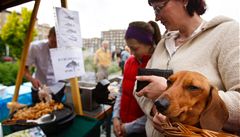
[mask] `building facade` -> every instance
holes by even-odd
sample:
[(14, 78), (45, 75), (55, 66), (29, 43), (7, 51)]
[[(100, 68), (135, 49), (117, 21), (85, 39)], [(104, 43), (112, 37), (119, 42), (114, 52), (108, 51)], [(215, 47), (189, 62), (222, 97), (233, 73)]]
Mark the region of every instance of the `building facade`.
[(111, 51), (115, 51), (115, 50), (120, 48), (123, 49), (125, 47), (126, 43), (124, 38), (126, 31), (127, 30), (111, 30), (107, 31), (102, 31), (101, 34), (101, 38), (104, 40), (108, 40), (110, 43), (110, 49)]
[(3, 26), (6, 22), (7, 20), (7, 16), (12, 12), (8, 11), (4, 10), (5, 11), (1, 11), (0, 14), (0, 30), (1, 30)]
[(36, 24), (35, 26), (37, 27), (35, 27), (38, 33), (37, 32), (37, 36), (35, 36), (34, 40), (40, 40), (47, 39), (48, 38), (48, 34), (51, 27), (49, 26), (51, 25), (45, 24)]
[(101, 38), (84, 38), (82, 39), (83, 43), (83, 48), (91, 53), (95, 53), (98, 48), (100, 48), (102, 40)]

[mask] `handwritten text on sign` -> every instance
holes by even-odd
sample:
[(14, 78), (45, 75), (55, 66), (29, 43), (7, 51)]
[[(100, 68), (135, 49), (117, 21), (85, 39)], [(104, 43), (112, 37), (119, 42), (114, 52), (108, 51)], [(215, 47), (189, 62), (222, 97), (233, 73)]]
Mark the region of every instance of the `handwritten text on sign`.
[(56, 7), (56, 18), (57, 22), (56, 23), (57, 39), (58, 47), (75, 46), (82, 47), (82, 41), (80, 31), (80, 26), (78, 12), (76, 11), (71, 11), (64, 8), (60, 8)]
[(54, 70), (55, 78), (57, 80), (69, 79), (67, 78), (77, 77), (83, 75), (84, 71), (84, 65), (82, 57), (78, 55), (82, 55), (82, 49), (81, 51), (79, 47), (72, 47), (67, 50), (64, 48), (55, 49), (51, 49), (51, 54), (53, 62), (52, 63), (54, 67), (53, 66)]

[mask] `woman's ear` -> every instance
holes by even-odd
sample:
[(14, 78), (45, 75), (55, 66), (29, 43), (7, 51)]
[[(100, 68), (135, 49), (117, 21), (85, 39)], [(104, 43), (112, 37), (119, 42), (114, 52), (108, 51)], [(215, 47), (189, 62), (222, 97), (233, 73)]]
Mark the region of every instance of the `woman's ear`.
[(185, 9), (186, 9), (188, 4), (188, 0), (183, 0), (183, 4)]

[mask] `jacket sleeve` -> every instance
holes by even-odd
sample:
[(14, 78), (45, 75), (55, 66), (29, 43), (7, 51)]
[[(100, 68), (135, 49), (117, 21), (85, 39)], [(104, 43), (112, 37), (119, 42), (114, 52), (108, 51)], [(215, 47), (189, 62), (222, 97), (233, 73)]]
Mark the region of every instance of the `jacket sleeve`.
[(153, 118), (150, 114), (152, 108), (154, 104), (153, 104), (152, 100), (147, 98), (143, 96), (142, 97), (138, 97), (136, 94), (136, 90), (135, 89), (133, 93), (138, 103), (142, 110), (145, 114), (146, 115), (151, 119)]
[[(142, 97), (138, 97), (136, 94), (136, 84), (137, 86), (136, 82), (137, 82), (136, 80), (133, 94), (134, 95), (138, 103), (142, 110), (148, 118), (152, 119), (153, 117), (150, 115), (151, 111), (152, 108), (154, 104), (152, 100), (143, 96)], [(145, 67), (148, 68), (151, 66), (151, 61), (152, 63), (151, 58), (148, 62), (147, 66)]]
[(146, 121), (147, 119), (145, 115), (131, 122), (127, 123), (125, 123), (125, 127), (124, 127), (127, 134), (128, 135), (134, 133), (143, 133), (145, 131), (145, 127)]
[(35, 49), (36, 45), (31, 44), (29, 49), (28, 52), (28, 56), (27, 57), (25, 66), (30, 66), (35, 64), (35, 54), (36, 56)]
[(120, 105), (122, 93), (122, 85), (119, 90), (119, 94), (117, 96), (114, 106), (113, 110), (113, 114), (112, 118), (120, 118)]
[(229, 24), (226, 24), (226, 31), (223, 38), (219, 38), (221, 46), (220, 47), (220, 52), (218, 58), (218, 67), (220, 75), (221, 75), (222, 81), (226, 89), (226, 91), (219, 91), (219, 94), (221, 98), (224, 102), (229, 112), (229, 118), (227, 122), (224, 126), (226, 129), (240, 132), (240, 79), (240, 56), (239, 58), (240, 53), (239, 38), (240, 40), (239, 29), (239, 23), (235, 22), (229, 22)]

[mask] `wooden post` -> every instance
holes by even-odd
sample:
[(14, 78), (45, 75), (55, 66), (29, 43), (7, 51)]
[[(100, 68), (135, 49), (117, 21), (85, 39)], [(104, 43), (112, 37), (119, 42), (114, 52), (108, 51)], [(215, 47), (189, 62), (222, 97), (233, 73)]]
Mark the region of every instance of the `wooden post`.
[(74, 111), (75, 109), (76, 114), (81, 115), (83, 115), (82, 105), (80, 91), (79, 92), (79, 87), (77, 78), (71, 78), (70, 81), (71, 91), (74, 107)]
[[(78, 80), (77, 78), (72, 78), (68, 80), (70, 80), (70, 83), (71, 91), (74, 107), (74, 111), (75, 109), (76, 114), (81, 115), (83, 115), (82, 105), (80, 93), (79, 89)], [(61, 6), (65, 8), (67, 8), (67, 0), (61, 0)]]
[(24, 73), (26, 60), (28, 53), (28, 51), (33, 34), (34, 26), (35, 26), (36, 18), (40, 3), (41, 0), (35, 0), (34, 8), (32, 13), (31, 18), (27, 32), (26, 38), (25, 36), (24, 46), (21, 57), (19, 71), (18, 69), (18, 74), (16, 80), (15, 89), (12, 101), (15, 102), (17, 102), (18, 97), (19, 93), (20, 86), (22, 82), (22, 80)]
[(67, 0), (61, 0), (61, 7), (67, 8)]

